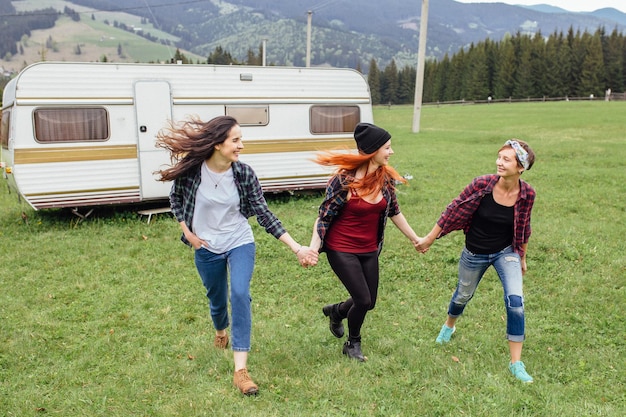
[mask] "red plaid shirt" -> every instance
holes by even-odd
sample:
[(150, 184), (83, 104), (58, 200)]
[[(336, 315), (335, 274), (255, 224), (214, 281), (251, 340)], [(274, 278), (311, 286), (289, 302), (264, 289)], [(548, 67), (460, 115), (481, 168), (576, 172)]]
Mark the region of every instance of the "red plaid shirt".
[[(437, 222), (442, 229), (439, 238), (455, 230), (463, 230), (465, 234), (469, 230), (473, 215), (477, 209), (483, 196), (491, 193), (500, 176), (493, 174), (476, 177), (446, 208)], [(533, 188), (527, 183), (520, 179), (520, 191), (514, 207), (514, 236), (512, 244), (514, 251), (523, 257), (524, 253), (523, 245), (527, 243), (531, 234), (531, 213), (536, 194)]]

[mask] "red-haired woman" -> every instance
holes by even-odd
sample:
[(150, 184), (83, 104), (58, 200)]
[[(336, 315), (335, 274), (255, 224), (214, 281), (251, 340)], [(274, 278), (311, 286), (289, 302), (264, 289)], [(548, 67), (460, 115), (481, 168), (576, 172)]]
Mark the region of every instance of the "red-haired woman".
[(344, 336), (343, 318), (347, 318), (348, 328), (348, 339), (343, 346), (343, 354), (359, 361), (367, 360), (361, 350), (361, 328), (367, 312), (375, 307), (379, 281), (379, 260), (387, 218), (391, 219), (401, 232), (415, 245), (420, 239), (400, 211), (395, 192), (396, 181), (407, 182), (388, 163), (393, 151), (391, 147), (391, 136), (386, 130), (368, 123), (361, 123), (356, 126), (354, 135), (359, 153), (327, 153), (318, 155), (317, 161), (320, 165), (337, 167), (336, 171), (327, 184), (325, 197), (319, 209), (319, 215), (315, 222), (310, 248), (326, 252), (330, 266), (349, 293), (349, 298), (345, 301), (324, 306), (322, 313), (330, 319), (330, 331), (337, 339)]

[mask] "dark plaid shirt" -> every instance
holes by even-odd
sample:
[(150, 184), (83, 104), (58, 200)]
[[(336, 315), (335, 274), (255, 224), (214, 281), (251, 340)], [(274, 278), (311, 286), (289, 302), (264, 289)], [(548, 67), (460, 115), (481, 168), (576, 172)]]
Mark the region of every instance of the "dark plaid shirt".
[[(327, 232), (332, 225), (333, 220), (339, 215), (348, 198), (348, 189), (346, 186), (352, 177), (345, 174), (340, 174), (332, 176), (327, 184), (325, 197), (319, 209), (319, 218), (317, 227), (317, 231), (322, 241), (320, 251), (324, 249), (324, 238)], [(387, 202), (387, 208), (382, 212), (377, 226), (378, 230), (378, 245), (380, 251), (384, 238), (384, 230), (386, 223), (388, 217), (392, 217), (400, 213), (394, 186), (391, 178), (382, 189), (383, 196)], [(362, 227), (371, 227), (369, 224)]]
[[(255, 216), (259, 224), (269, 233), (278, 238), (283, 235), (286, 231), (279, 219), (270, 211), (264, 198), (260, 184), (256, 175), (249, 165), (239, 162), (234, 162), (232, 166), (234, 181), (240, 197), (240, 211), (245, 218)], [(184, 221), (191, 231), (195, 206), (196, 194), (201, 181), (201, 165), (196, 170), (191, 170), (186, 174), (175, 179), (169, 197), (172, 211), (178, 222)], [(183, 235), (181, 239), (185, 244), (191, 245)]]
[[(447, 207), (437, 222), (442, 229), (438, 238), (456, 230), (463, 230), (466, 234), (470, 227), (473, 215), (477, 209), (483, 196), (491, 193), (500, 176), (493, 174), (476, 177)], [(512, 244), (513, 248), (520, 256), (524, 256), (523, 244), (527, 244), (531, 233), (531, 213), (536, 194), (533, 188), (527, 183), (520, 179), (520, 191), (514, 207), (514, 236)]]

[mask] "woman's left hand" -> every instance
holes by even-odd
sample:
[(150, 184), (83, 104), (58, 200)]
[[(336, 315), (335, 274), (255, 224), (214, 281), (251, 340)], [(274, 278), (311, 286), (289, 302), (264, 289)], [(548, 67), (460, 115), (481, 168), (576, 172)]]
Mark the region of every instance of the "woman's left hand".
[(417, 238), (419, 239), (415, 242), (413, 242), (415, 248), (418, 252), (422, 253), (426, 253), (429, 249), (432, 244), (432, 242), (430, 241), (425, 237), (421, 238)]
[(311, 248), (306, 246), (302, 246), (297, 252), (296, 255), (300, 264), (304, 267), (313, 266), (317, 265), (318, 259), (318, 252)]

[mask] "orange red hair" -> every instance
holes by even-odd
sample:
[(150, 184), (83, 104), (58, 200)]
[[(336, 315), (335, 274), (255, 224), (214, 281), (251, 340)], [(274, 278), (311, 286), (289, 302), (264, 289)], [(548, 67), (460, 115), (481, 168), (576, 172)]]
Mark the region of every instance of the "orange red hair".
[(358, 168), (368, 165), (375, 154), (364, 154), (344, 153), (327, 151), (317, 155), (315, 162), (324, 166), (332, 166), (336, 167), (335, 174), (346, 174), (350, 179), (346, 187), (356, 190), (361, 197), (364, 197), (378, 193), (384, 187), (385, 183), (389, 182), (395, 187), (395, 182), (407, 183), (408, 181), (397, 172), (393, 167), (386, 165), (381, 166), (373, 172), (368, 174), (362, 178), (357, 179), (354, 175)]

